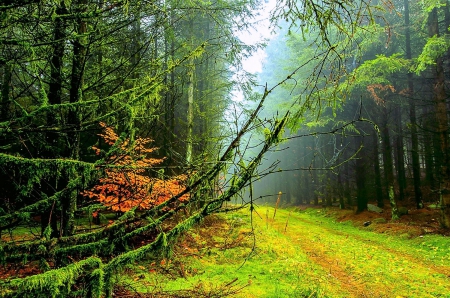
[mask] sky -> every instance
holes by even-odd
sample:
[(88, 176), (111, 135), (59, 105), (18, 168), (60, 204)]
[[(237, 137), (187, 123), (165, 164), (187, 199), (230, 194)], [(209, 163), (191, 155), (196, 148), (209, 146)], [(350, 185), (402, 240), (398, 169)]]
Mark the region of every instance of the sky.
[[(270, 18), (270, 12), (274, 9), (276, 4), (276, 0), (267, 0), (263, 3), (264, 7), (260, 10), (260, 14), (255, 20), (255, 28), (251, 30), (244, 32), (240, 32), (236, 35), (241, 39), (241, 41), (249, 45), (253, 45), (259, 43), (265, 39), (269, 39), (274, 37), (275, 35), (271, 34), (269, 29), (270, 23), (269, 16)], [(260, 49), (251, 56), (243, 61), (243, 66), (245, 70), (254, 74), (262, 71), (263, 63), (267, 55), (263, 49)]]
[[(271, 33), (270, 26), (270, 14), (276, 5), (276, 0), (265, 0), (263, 3), (258, 16), (253, 20), (254, 24), (253, 29), (244, 32), (242, 31), (234, 33), (244, 43), (251, 45), (255, 45), (264, 41), (275, 37), (275, 34)], [(255, 74), (262, 72), (265, 59), (267, 56), (264, 49), (259, 49), (250, 56), (242, 61), (242, 65), (244, 70), (250, 73)], [(236, 88), (231, 92), (233, 101), (225, 113), (225, 117), (230, 123), (234, 123), (234, 121), (242, 116), (242, 108), (238, 105), (245, 102), (243, 91)], [(234, 79), (238, 80), (239, 74), (236, 74)]]

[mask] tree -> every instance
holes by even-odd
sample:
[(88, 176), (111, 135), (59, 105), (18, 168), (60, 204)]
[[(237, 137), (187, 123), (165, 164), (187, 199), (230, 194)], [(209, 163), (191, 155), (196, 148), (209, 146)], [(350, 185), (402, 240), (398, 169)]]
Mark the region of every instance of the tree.
[[(413, 73), (408, 71), (407, 76), (407, 82), (408, 86), (407, 95), (410, 97), (408, 101), (409, 103), (409, 117), (411, 124), (410, 128), (411, 132), (411, 152), (413, 175), (414, 190), (416, 205), (417, 208), (423, 208), (420, 172), (419, 147), (417, 128), (416, 111), (415, 99), (413, 98), (414, 94), (414, 88)], [(412, 60), (411, 42), (409, 0), (404, 0), (405, 33), (405, 59)]]
[[(105, 177), (99, 179), (99, 183), (91, 189), (82, 192), (83, 195), (110, 208), (115, 211), (122, 213), (129, 211), (134, 208), (141, 210), (146, 210), (165, 202), (183, 191), (186, 180), (186, 176), (171, 177), (170, 179), (152, 178), (147, 175), (151, 168), (162, 163), (164, 159), (150, 158), (149, 155), (159, 148), (147, 148), (147, 145), (153, 141), (148, 138), (137, 138), (132, 144), (130, 139), (120, 140), (118, 136), (111, 127), (107, 127), (105, 123), (99, 123), (105, 131), (99, 135), (108, 145), (117, 147), (112, 156), (109, 156), (106, 162)], [(179, 198), (180, 202), (188, 201), (190, 197), (186, 194)], [(103, 151), (95, 146), (91, 147), (99, 156)]]
[[(450, 228), (450, 192), (448, 191), (450, 178), (450, 169), (449, 164), (450, 160), (449, 156), (450, 148), (448, 133), (448, 125), (447, 106), (446, 102), (447, 94), (445, 88), (445, 79), (443, 65), (443, 57), (438, 56), (433, 60), (434, 64), (432, 67), (432, 75), (434, 80), (433, 95), (437, 124), (436, 130), (439, 140), (439, 147), (435, 149), (441, 153), (438, 155), (442, 156), (442, 160), (438, 160), (440, 167), (439, 175), (441, 196), (440, 200), (441, 210), (441, 223), (443, 227)], [(430, 38), (429, 42), (440, 37), (438, 19), (438, 14), (437, 7), (433, 7), (428, 17), (428, 29)]]

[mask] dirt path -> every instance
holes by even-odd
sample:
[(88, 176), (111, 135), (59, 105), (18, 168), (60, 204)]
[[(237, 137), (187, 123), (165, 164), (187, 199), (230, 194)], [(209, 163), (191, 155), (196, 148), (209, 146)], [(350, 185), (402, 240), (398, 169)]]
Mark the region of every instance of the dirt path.
[[(414, 247), (409, 252), (407, 247), (402, 246), (401, 241), (409, 241), (404, 239), (394, 238), (387, 236), (383, 238), (375, 237), (373, 233), (362, 234), (352, 233), (337, 229), (340, 224), (336, 223), (336, 228), (327, 223), (312, 219), (299, 213), (290, 213), (285, 210), (278, 210), (275, 220), (269, 220), (268, 224), (280, 233), (289, 238), (292, 243), (308, 255), (310, 261), (322, 267), (328, 274), (327, 279), (352, 297), (450, 297), (450, 259), (440, 258)], [(262, 224), (267, 224), (266, 220), (260, 219)], [(449, 246), (435, 249), (450, 249)], [(286, 230), (286, 221), (289, 222)]]

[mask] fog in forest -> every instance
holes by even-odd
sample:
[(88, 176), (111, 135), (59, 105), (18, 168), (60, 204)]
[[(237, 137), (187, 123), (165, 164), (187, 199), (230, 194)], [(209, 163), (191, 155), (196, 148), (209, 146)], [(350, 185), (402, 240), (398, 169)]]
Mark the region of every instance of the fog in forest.
[[(244, 297), (422, 297), (428, 286), (439, 296), (448, 295), (448, 241), (436, 234), (448, 235), (450, 227), (450, 33), (450, 0), (384, 0), (380, 1), (326, 0), (154, 0), (130, 1), (76, 0), (30, 1), (7, 0), (0, 5), (0, 264), (0, 297), (225, 297), (250, 289)], [(396, 230), (395, 241), (364, 232)], [(341, 226), (332, 216), (338, 214), (356, 221), (356, 226)], [(327, 249), (317, 244), (326, 238)], [(265, 219), (257, 211), (267, 212)]]
[[(265, 85), (271, 86), (284, 82), (270, 94), (262, 115), (268, 119), (274, 119), (289, 111), (291, 119), (284, 132), (285, 140), (267, 154), (259, 169), (263, 173), (271, 172), (256, 178), (252, 185), (252, 199), (262, 202), (275, 203), (279, 192), (283, 193), (281, 202), (286, 205), (310, 204), (348, 208), (356, 205), (363, 206), (368, 202), (381, 206), (388, 197), (388, 190), (392, 185), (396, 199), (400, 201), (409, 200), (420, 206), (425, 202), (432, 203), (440, 200), (436, 193), (440, 173), (438, 157), (426, 156), (433, 151), (426, 140), (434, 140), (437, 151), (439, 140), (428, 134), (439, 131), (438, 122), (428, 119), (433, 115), (436, 104), (433, 100), (433, 85), (435, 81), (432, 73), (421, 70), (427, 62), (415, 62), (415, 74), (408, 74), (408, 64), (403, 56), (425, 58), (428, 45), (406, 44), (414, 42), (413, 32), (404, 25), (406, 9), (419, 9), (413, 5), (406, 7), (400, 2), (395, 9), (379, 17), (369, 37), (362, 35), (350, 41), (340, 34), (334, 36), (328, 31), (329, 44), (339, 45), (331, 54), (315, 44), (321, 33), (313, 29), (305, 31), (303, 26), (281, 21), (272, 33), (264, 50), (262, 67), (256, 71), (257, 83), (262, 94)], [(241, 199), (247, 203), (250, 199), (250, 191), (248, 187)], [(421, 22), (408, 16), (407, 23)], [(248, 160), (251, 160), (251, 150), (247, 151)], [(300, 70), (296, 70), (299, 64), (303, 64)], [(424, 181), (420, 184), (418, 175)]]

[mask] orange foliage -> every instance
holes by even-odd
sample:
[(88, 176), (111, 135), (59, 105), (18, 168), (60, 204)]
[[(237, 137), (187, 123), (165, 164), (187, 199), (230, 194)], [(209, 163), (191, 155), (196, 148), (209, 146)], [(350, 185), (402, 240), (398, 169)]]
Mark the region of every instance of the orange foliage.
[[(152, 158), (146, 156), (158, 148), (147, 148), (146, 145), (153, 141), (148, 138), (139, 138), (132, 144), (129, 139), (124, 140), (117, 148), (116, 154), (109, 157), (105, 177), (100, 179), (98, 184), (94, 186), (91, 190), (83, 191), (81, 194), (108, 206), (113, 210), (123, 212), (135, 207), (139, 209), (148, 209), (164, 202), (185, 189), (183, 183), (187, 178), (184, 174), (170, 179), (164, 180), (157, 178), (152, 178), (147, 175), (146, 171), (156, 165), (162, 163), (164, 159)], [(112, 128), (103, 123), (99, 123), (103, 128), (103, 133), (98, 135), (110, 146), (115, 145), (119, 138)], [(102, 152), (98, 147), (94, 146), (92, 148), (98, 156)], [(185, 201), (189, 199), (188, 195), (184, 195), (178, 200)]]
[(373, 84), (368, 86), (367, 85), (367, 89), (378, 105), (379, 104), (384, 104), (385, 102), (385, 100), (383, 99), (378, 95), (376, 90), (379, 90), (379, 92), (385, 92), (389, 91), (393, 93), (395, 92), (395, 90), (394, 86), (390, 85)]

